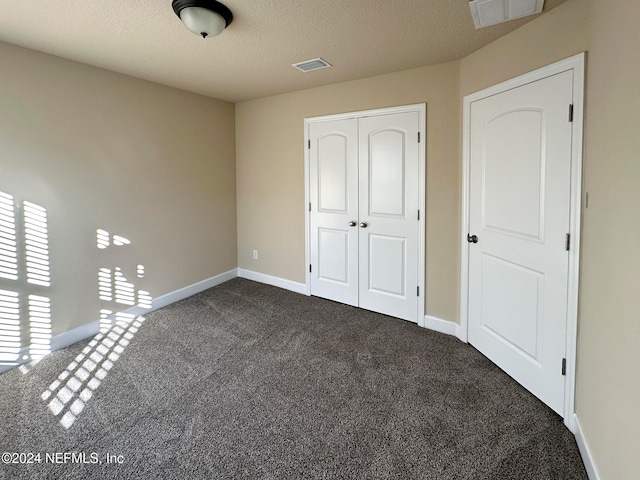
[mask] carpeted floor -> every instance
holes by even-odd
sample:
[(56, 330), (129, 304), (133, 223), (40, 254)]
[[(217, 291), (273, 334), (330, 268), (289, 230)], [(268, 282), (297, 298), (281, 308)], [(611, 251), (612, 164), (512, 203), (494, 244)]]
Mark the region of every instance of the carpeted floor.
[(422, 329), (408, 322), (241, 279), (236, 279), (148, 315), (143, 323), (115, 330), (110, 337), (83, 342), (52, 354), (35, 365), (0, 374), (0, 452), (26, 453), (1, 458), (24, 463), (0, 465), (1, 479), (301, 479), (312, 478), (335, 479), (587, 479), (575, 442), (559, 417), (471, 347), (454, 338)]

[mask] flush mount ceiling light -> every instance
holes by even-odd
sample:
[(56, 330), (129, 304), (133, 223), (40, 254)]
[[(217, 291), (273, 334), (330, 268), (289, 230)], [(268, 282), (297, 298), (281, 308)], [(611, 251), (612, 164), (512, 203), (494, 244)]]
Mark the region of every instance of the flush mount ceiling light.
[(224, 5), (214, 0), (173, 0), (172, 5), (174, 11), (190, 31), (205, 38), (209, 36), (217, 36), (232, 22), (233, 18), (232, 12)]
[(544, 0), (471, 0), (469, 4), (476, 29), (489, 26), (542, 12), (544, 4)]

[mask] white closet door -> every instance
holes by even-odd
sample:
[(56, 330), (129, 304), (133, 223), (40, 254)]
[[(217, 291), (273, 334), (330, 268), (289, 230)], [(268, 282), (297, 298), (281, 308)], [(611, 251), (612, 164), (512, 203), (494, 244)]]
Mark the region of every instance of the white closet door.
[(419, 164), (418, 135), (419, 117), (417, 112), (403, 113), (362, 118), (359, 122), (359, 182), (360, 186), (359, 209), (359, 305), (363, 308), (416, 322), (418, 313), (418, 246)]
[(310, 185), (309, 194), (312, 207), (310, 214), (311, 294), (354, 306), (358, 305), (358, 195), (358, 123), (357, 118), (337, 121), (312, 123), (309, 128), (310, 147)]

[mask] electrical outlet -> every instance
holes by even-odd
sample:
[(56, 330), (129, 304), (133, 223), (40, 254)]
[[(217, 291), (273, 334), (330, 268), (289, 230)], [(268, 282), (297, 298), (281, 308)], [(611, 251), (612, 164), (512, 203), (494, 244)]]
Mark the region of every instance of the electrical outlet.
[(257, 250), (253, 250), (253, 259), (256, 260), (258, 259), (258, 252)]

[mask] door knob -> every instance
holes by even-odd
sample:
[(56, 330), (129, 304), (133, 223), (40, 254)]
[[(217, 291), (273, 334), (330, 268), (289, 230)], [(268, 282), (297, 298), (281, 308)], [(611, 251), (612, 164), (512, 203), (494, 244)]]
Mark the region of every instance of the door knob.
[(360, 225), (361, 228), (366, 228), (368, 226), (367, 222), (361, 222)]
[(472, 235), (468, 234), (467, 237), (467, 241), (470, 243), (478, 243), (478, 238), (476, 235)]
[(355, 227), (357, 224), (355, 220), (351, 220), (353, 221), (350, 221), (348, 225), (351, 227)]

